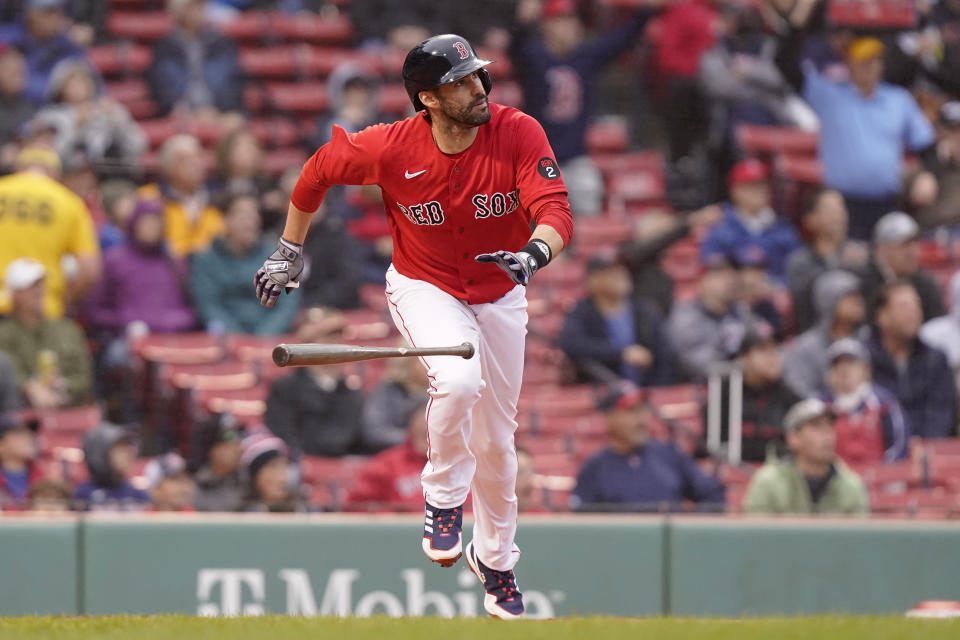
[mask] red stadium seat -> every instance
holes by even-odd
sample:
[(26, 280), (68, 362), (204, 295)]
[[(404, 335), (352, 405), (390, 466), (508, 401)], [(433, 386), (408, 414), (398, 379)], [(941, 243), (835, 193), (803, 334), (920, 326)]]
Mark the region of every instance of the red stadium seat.
[(914, 486), (918, 486), (923, 481), (923, 474), (920, 466), (909, 460), (903, 462), (873, 465), (869, 467), (857, 470), (869, 488), (875, 488), (893, 484)]
[(307, 153), (297, 146), (288, 148), (270, 150), (265, 153), (263, 170), (270, 175), (279, 175), (291, 167), (300, 168), (307, 159)]
[(954, 456), (960, 457), (960, 438), (932, 438), (922, 440), (922, 448), (928, 455), (935, 456), (939, 455)]
[(593, 385), (578, 385), (549, 388), (541, 388), (521, 392), (519, 404), (522, 408), (535, 409), (542, 417), (555, 416), (573, 416), (595, 412), (599, 394)]
[(513, 81), (501, 81), (499, 82), (494, 82), (490, 95), (490, 100), (496, 103), (516, 108), (522, 108), (524, 103), (523, 92), (519, 84)]
[(227, 362), (207, 364), (166, 364), (162, 371), (162, 379), (176, 389), (200, 391), (223, 391), (253, 388), (257, 383), (257, 377), (256, 372), (252, 364), (243, 362)]
[(105, 76), (114, 75), (139, 74), (144, 72), (150, 64), (152, 57), (151, 50), (147, 47), (128, 42), (95, 46), (88, 49), (87, 54), (92, 64)]
[[(151, 148), (158, 148), (169, 138), (181, 132), (180, 122), (173, 118), (160, 118), (162, 119), (146, 120), (138, 122), (141, 129), (146, 136)], [(141, 82), (139, 81), (130, 81), (133, 82)]]
[(100, 424), (102, 419), (102, 414), (99, 406), (94, 405), (52, 410), (42, 410), (30, 409), (20, 412), (25, 419), (35, 419), (39, 421), (40, 427), (40, 433), (62, 433), (80, 435)]
[(506, 51), (492, 49), (484, 47), (477, 47), (477, 55), (482, 58), (487, 59), (492, 59), (494, 62), (486, 67), (491, 75), (494, 85), (501, 82), (513, 79), (514, 73), (511, 61)]
[(353, 28), (349, 19), (343, 14), (324, 16), (300, 13), (296, 15), (274, 14), (271, 28), (275, 34), (289, 41), (306, 42), (313, 44), (348, 44), (353, 34)]
[(134, 40), (144, 42), (150, 42), (161, 38), (171, 31), (173, 26), (172, 16), (165, 11), (148, 12), (136, 11), (125, 12), (113, 11), (107, 21), (107, 31), (118, 38)]
[(793, 127), (787, 127), (752, 125), (740, 125), (735, 132), (739, 146), (748, 154), (757, 155), (770, 155), (781, 153), (812, 156), (816, 154), (819, 142), (817, 134), (809, 132)]
[(221, 361), (225, 355), (225, 349), (218, 337), (204, 333), (189, 333), (185, 334), (154, 334), (136, 341), (132, 344), (132, 353), (141, 359), (160, 363), (179, 364), (209, 364)]
[(378, 108), (381, 112), (399, 116), (407, 113), (412, 107), (409, 97), (402, 84), (395, 83), (382, 86), (378, 93)]
[(285, 45), (269, 48), (252, 47), (240, 49), (238, 56), (240, 65), (244, 72), (251, 77), (268, 79), (287, 78), (293, 78), (300, 75), (301, 69), (296, 52), (297, 45)]
[(328, 105), (325, 83), (315, 82), (307, 83), (272, 83), (267, 85), (266, 102), (276, 108), (300, 114), (319, 114), (325, 111)]
[(586, 143), (589, 153), (593, 154), (606, 153), (617, 153), (626, 151), (630, 145), (630, 135), (625, 119), (618, 117), (608, 117), (589, 126), (586, 133)]
[(286, 118), (274, 117), (276, 118), (261, 118), (253, 120), (249, 124), (250, 129), (262, 144), (281, 148), (293, 145), (300, 141), (300, 130)]
[(624, 219), (612, 219), (604, 217), (586, 217), (577, 220), (574, 238), (574, 244), (577, 254), (582, 257), (588, 259), (597, 252), (607, 248), (612, 249), (618, 247), (621, 243), (630, 239), (633, 235), (634, 226), (632, 220)]
[(775, 161), (775, 172), (778, 177), (792, 181), (815, 185), (821, 183), (823, 179), (822, 174), (822, 168), (818, 160), (813, 157), (808, 157), (785, 155), (778, 155)]
[(242, 42), (261, 40), (272, 33), (273, 14), (269, 12), (255, 11), (241, 11), (229, 20), (219, 25), (218, 29), (224, 36), (233, 41)]
[(379, 62), (377, 57), (369, 53), (348, 48), (313, 47), (305, 46), (297, 53), (302, 56), (302, 65), (304, 72), (312, 76), (327, 77), (339, 66), (348, 62), (365, 69), (374, 76), (379, 76)]
[(834, 25), (867, 29), (909, 29), (915, 27), (917, 20), (917, 12), (915, 0), (831, 0), (828, 4), (827, 17), (829, 22)]

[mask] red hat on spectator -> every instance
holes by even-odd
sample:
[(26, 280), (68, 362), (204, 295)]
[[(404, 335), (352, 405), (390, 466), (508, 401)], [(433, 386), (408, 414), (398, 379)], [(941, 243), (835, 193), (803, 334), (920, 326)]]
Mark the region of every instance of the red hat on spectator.
[(770, 176), (769, 171), (766, 165), (758, 160), (752, 158), (748, 158), (737, 163), (732, 169), (728, 175), (728, 184), (730, 188), (743, 184), (762, 182), (767, 181)]
[(542, 11), (542, 19), (546, 20), (559, 17), (572, 15), (576, 15), (576, 3), (572, 0), (548, 0), (544, 5)]

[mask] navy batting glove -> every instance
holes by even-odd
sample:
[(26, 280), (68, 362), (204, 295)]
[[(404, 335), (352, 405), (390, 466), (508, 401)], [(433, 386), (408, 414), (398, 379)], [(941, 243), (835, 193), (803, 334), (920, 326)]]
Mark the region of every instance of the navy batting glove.
[(481, 263), (494, 263), (499, 267), (517, 284), (527, 286), (534, 273), (538, 270), (539, 266), (535, 257), (525, 251), (512, 252), (501, 250), (496, 252), (477, 255), (474, 260)]
[(304, 263), (301, 245), (280, 238), (277, 249), (257, 272), (254, 280), (257, 298), (262, 306), (269, 308), (274, 306), (282, 289), (289, 292), (299, 286), (299, 281), (304, 269)]

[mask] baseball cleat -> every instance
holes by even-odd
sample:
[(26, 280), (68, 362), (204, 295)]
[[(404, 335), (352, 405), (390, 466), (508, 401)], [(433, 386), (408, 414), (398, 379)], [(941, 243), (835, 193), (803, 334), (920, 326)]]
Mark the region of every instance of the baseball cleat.
[(485, 591), (484, 608), (489, 615), (502, 619), (509, 620), (523, 618), (524, 607), (521, 593), (518, 588), (513, 570), (497, 571), (485, 566), (476, 555), (472, 540), (467, 546), (465, 552), (467, 562), (470, 568), (484, 586)]
[(424, 552), (430, 560), (439, 564), (444, 567), (450, 567), (462, 556), (461, 532), (462, 528), (463, 506), (446, 509), (439, 509), (427, 503), (425, 507), (425, 520), (422, 547)]

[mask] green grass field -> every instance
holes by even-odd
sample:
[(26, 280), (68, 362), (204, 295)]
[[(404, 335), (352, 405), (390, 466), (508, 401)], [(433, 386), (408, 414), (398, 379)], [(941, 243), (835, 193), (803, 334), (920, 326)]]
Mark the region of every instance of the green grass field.
[(4, 640), (36, 639), (105, 640), (286, 640), (326, 638), (396, 640), (424, 640), (440, 637), (456, 640), (561, 640), (572, 639), (603, 640), (626, 638), (633, 640), (825, 640), (895, 640), (904, 639), (943, 640), (960, 638), (960, 620), (911, 620), (900, 617), (845, 617), (837, 616), (793, 618), (732, 620), (686, 619), (656, 619), (634, 620), (596, 617), (508, 623), (489, 619), (463, 619), (445, 620), (425, 618), (390, 619), (386, 618), (356, 619), (270, 617), (251, 618), (209, 619), (181, 616), (119, 616), (115, 617), (42, 617), (0, 618), (0, 637)]

